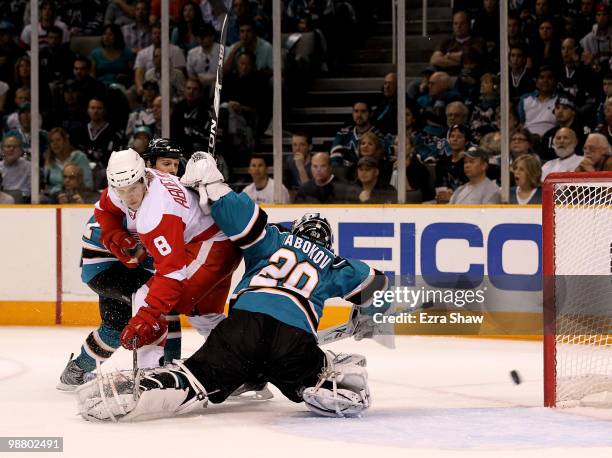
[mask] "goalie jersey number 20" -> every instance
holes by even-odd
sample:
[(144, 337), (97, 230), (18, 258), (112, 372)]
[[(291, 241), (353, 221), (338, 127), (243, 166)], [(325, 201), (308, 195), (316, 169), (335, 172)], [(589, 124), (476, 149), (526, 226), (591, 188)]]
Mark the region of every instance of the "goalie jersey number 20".
[(269, 265), (265, 267), (251, 279), (250, 286), (266, 286), (271, 287), (282, 286), (301, 294), (304, 298), (309, 299), (314, 289), (319, 282), (319, 274), (316, 268), (307, 261), (298, 262), (296, 254), (292, 251), (286, 248), (281, 248), (272, 255), (269, 259)]
[(285, 323), (316, 334), (324, 303), (329, 297), (342, 297), (352, 302), (360, 303), (379, 283), (384, 283), (384, 274), (380, 273), (383, 282), (374, 281), (380, 276), (366, 264), (358, 260), (343, 259), (320, 245), (288, 232), (280, 232), (276, 226), (266, 224), (267, 215), (244, 194), (229, 193), (212, 205), (212, 215), (217, 225), (244, 251), (245, 273), (235, 290), (229, 305), (233, 308), (268, 314)]

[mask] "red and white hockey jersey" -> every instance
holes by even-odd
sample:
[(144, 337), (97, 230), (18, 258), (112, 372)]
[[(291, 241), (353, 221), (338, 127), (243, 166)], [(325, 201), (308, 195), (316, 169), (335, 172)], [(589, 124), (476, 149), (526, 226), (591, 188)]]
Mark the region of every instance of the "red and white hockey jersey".
[[(211, 216), (204, 215), (199, 205), (199, 197), (180, 183), (178, 177), (152, 169), (147, 169), (148, 189), (138, 211), (133, 211), (126, 206), (111, 188), (104, 190), (95, 209), (95, 216), (102, 229), (102, 240), (106, 243), (110, 234), (118, 230), (123, 232), (135, 230), (139, 238), (154, 259), (155, 274), (145, 301), (150, 305), (166, 313), (176, 306), (181, 295), (182, 283), (190, 276), (186, 249), (186, 245), (211, 240), (226, 240), (227, 236), (215, 225)], [(127, 220), (127, 230), (123, 221)]]

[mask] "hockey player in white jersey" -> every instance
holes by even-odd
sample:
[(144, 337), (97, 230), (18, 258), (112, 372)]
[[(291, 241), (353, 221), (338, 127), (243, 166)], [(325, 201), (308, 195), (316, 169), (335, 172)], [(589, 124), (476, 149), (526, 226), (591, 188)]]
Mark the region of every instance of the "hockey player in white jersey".
[(364, 357), (357, 355), (338, 355), (319, 349), (316, 335), (325, 300), (329, 297), (342, 297), (358, 306), (369, 307), (374, 291), (386, 288), (386, 276), (360, 261), (340, 258), (331, 252), (332, 230), (326, 219), (317, 214), (310, 214), (295, 222), (291, 232), (280, 232), (276, 226), (267, 224), (267, 215), (244, 194), (236, 194), (225, 184), (212, 156), (204, 153), (195, 153), (204, 159), (189, 161), (182, 183), (199, 188), (201, 206), (206, 214), (209, 205), (216, 223), (244, 253), (245, 272), (232, 297), (230, 315), (214, 329), (202, 347), (188, 359), (159, 369), (140, 371), (135, 381), (130, 372), (104, 376), (78, 389), (80, 414), (86, 419), (96, 421), (135, 421), (199, 412), (210, 402), (221, 403), (245, 381), (261, 380), (273, 383), (290, 401), (305, 402), (310, 411), (327, 416), (356, 416), (371, 405)]
[(123, 330), (120, 337), (122, 345), (127, 349), (139, 348), (139, 364), (143, 367), (158, 367), (167, 337), (167, 323), (164, 316), (173, 310), (189, 316), (193, 326), (205, 335), (224, 318), (223, 311), (229, 291), (232, 273), (240, 261), (240, 253), (209, 215), (205, 215), (199, 207), (197, 195), (183, 186), (175, 176), (145, 167), (144, 161), (136, 151), (129, 149), (112, 153), (107, 168), (107, 177), (109, 185), (96, 205), (95, 216), (102, 230), (101, 239), (110, 251), (124, 258), (133, 247), (134, 236), (124, 228), (124, 218), (128, 219), (128, 226), (133, 226), (140, 241), (154, 260), (155, 274), (147, 284), (137, 292), (133, 301), (135, 313)]
[[(83, 343), (79, 354), (75, 359), (71, 358), (60, 376), (60, 382), (56, 388), (65, 391), (70, 391), (94, 377), (93, 372), (98, 364), (102, 364), (111, 357), (115, 350), (120, 347), (120, 334), (132, 315), (132, 295), (151, 278), (153, 271), (153, 259), (148, 255), (145, 260), (137, 263), (128, 261), (139, 260), (145, 249), (131, 259), (127, 257), (120, 260), (102, 244), (100, 226), (93, 215), (86, 224), (85, 232), (82, 237), (81, 278), (99, 297), (100, 326), (89, 334)], [(181, 147), (164, 138), (151, 140), (142, 156), (148, 167), (177, 176), (180, 167), (184, 168), (185, 158)], [(181, 328), (179, 316), (175, 311), (164, 316), (168, 323), (168, 338), (164, 350), (164, 362), (170, 362), (181, 357)], [(127, 231), (135, 232), (134, 221), (124, 219)], [(139, 247), (138, 241), (135, 237), (132, 243), (135, 247)]]

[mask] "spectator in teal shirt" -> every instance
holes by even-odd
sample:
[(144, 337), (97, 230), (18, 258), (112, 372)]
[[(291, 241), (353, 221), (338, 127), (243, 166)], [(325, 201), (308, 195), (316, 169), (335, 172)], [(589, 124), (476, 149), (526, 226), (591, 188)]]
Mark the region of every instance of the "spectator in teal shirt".
[(69, 134), (62, 128), (53, 128), (49, 134), (49, 147), (45, 153), (44, 173), (45, 179), (45, 189), (47, 196), (53, 200), (62, 189), (64, 180), (63, 171), (65, 165), (71, 163), (79, 166), (83, 173), (83, 179), (85, 187), (92, 190), (93, 184), (92, 171), (88, 160), (86, 156), (82, 151), (74, 149), (70, 142)]
[(101, 40), (101, 46), (97, 47), (91, 52), (89, 57), (92, 62), (92, 74), (99, 81), (109, 85), (114, 83), (121, 84), (125, 87), (131, 86), (132, 77), (131, 77), (134, 58), (132, 51), (126, 47), (123, 35), (119, 26), (112, 24), (108, 24), (104, 28)]

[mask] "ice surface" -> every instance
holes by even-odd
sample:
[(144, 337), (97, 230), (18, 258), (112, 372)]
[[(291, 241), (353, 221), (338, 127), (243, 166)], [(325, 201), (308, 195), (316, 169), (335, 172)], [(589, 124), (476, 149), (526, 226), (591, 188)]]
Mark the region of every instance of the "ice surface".
[[(427, 337), (399, 337), (396, 350), (388, 350), (370, 341), (342, 341), (329, 347), (334, 350), (359, 352), (367, 356), (373, 399), (372, 408), (359, 419), (335, 419), (315, 417), (301, 405), (285, 400), (276, 389), (274, 400), (231, 402), (210, 408), (205, 415), (132, 424), (94, 424), (86, 422), (76, 415), (75, 395), (56, 391), (55, 386), (71, 352), (77, 352), (90, 329), (5, 327), (0, 329), (0, 436), (64, 436), (64, 457), (157, 457), (169, 454), (176, 458), (196, 456), (206, 458), (222, 452), (223, 457), (331, 457), (338, 458), (398, 456), (407, 457), (573, 457), (585, 453), (612, 457), (612, 410), (583, 408), (556, 410), (542, 408), (542, 344), (534, 342)], [(188, 329), (184, 334), (183, 355), (191, 354), (200, 344), (200, 336)], [(131, 353), (121, 350), (107, 363), (107, 367), (131, 368)], [(512, 383), (509, 373), (513, 368), (520, 373), (524, 382), (517, 386)]]

